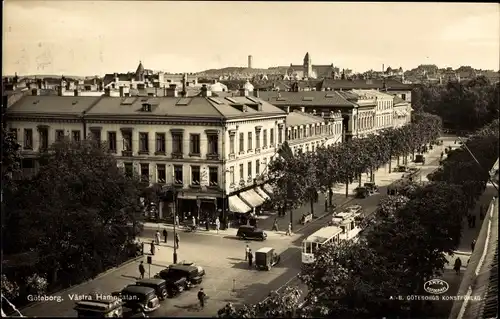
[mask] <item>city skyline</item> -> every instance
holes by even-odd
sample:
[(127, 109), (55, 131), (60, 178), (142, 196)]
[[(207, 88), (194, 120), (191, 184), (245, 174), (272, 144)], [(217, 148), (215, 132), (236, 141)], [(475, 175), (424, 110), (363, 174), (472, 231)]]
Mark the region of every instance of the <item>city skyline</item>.
[(310, 52), (313, 64), (332, 64), (358, 72), (371, 69), (381, 70), (382, 66), (407, 69), (423, 64), (435, 64), (441, 67), (469, 65), (475, 68), (499, 70), (499, 6), (495, 4), (399, 3), (345, 3), (211, 2), (115, 2), (6, 1), (4, 5), (4, 74), (48, 74), (99, 75), (115, 72), (133, 71), (140, 59), (147, 69), (175, 72), (196, 72), (216, 68), (247, 66), (247, 55), (253, 55), (253, 68), (264, 68), (302, 63), (305, 52)]

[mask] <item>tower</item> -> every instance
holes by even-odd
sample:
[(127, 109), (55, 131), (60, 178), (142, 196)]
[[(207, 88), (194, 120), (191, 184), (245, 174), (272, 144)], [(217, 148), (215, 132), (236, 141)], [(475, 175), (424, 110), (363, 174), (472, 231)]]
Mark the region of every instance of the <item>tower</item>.
[(251, 69), (252, 67), (253, 58), (252, 55), (248, 55), (248, 68)]
[(304, 58), (303, 64), (304, 70), (304, 77), (311, 77), (312, 75), (312, 64), (310, 56), (308, 52), (307, 52)]
[(141, 60), (136, 71), (135, 76), (135, 80), (138, 81), (144, 81), (145, 70), (143, 66)]

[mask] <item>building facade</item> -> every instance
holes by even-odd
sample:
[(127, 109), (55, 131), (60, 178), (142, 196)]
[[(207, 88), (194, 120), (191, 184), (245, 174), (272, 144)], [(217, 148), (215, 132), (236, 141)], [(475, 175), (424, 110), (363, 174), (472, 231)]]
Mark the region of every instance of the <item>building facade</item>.
[(376, 104), (375, 113), (374, 127), (375, 131), (377, 131), (393, 127), (393, 123), (394, 113), (393, 106), (394, 96), (389, 94), (384, 93), (376, 90), (352, 90), (353, 93), (366, 98), (375, 100)]
[[(230, 98), (218, 98), (207, 96), (206, 92), (199, 97), (181, 97), (174, 95), (166, 97), (115, 97), (107, 96), (95, 97), (73, 96), (25, 96), (7, 110), (8, 127), (16, 136), (23, 149), (23, 156), (32, 163), (23, 163), (23, 167), (32, 173), (36, 171), (38, 151), (48, 149), (52, 143), (65, 137), (78, 141), (88, 137), (105, 144), (108, 150), (116, 156), (118, 165), (128, 174), (138, 174), (142, 182), (176, 187), (179, 193), (179, 213), (181, 218), (186, 217), (189, 211), (191, 215), (231, 211), (238, 213), (245, 213), (261, 205), (268, 194), (257, 188), (254, 180), (276, 152), (276, 147), (284, 141), (286, 113), (273, 105), (249, 95), (248, 91), (242, 90), (241, 95)], [(172, 207), (160, 203), (160, 218), (171, 217)]]
[(410, 103), (402, 99), (398, 96), (394, 94), (393, 103), (393, 125), (396, 129), (396, 127), (401, 127), (410, 123), (411, 121), (411, 117), (412, 109)]

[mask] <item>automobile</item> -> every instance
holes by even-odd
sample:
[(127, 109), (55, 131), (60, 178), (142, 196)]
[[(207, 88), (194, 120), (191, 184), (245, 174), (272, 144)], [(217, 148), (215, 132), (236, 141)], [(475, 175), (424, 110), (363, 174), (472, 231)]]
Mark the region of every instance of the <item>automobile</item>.
[(370, 191), (365, 187), (357, 187), (355, 190), (355, 197), (358, 198), (365, 198), (370, 196)]
[(425, 156), (421, 154), (417, 154), (416, 156), (415, 154), (415, 158), (414, 162), (417, 163), (421, 163), (425, 164)]
[(279, 263), (280, 259), (280, 256), (275, 252), (274, 248), (268, 247), (262, 247), (255, 252), (255, 267), (260, 270), (263, 269), (267, 271), (271, 269), (274, 266)]
[(404, 165), (400, 165), (394, 169), (396, 170), (394, 171), (399, 172), (403, 172), (403, 173), (407, 171), (408, 169), (408, 167)]
[(160, 307), (160, 302), (155, 290), (154, 288), (140, 286), (133, 284), (127, 286), (119, 292), (112, 293), (112, 296), (118, 297), (124, 302), (124, 306), (136, 312), (141, 312), (148, 313), (154, 311)]
[(202, 276), (200, 276), (198, 267), (194, 266), (190, 266), (177, 264), (173, 264), (162, 270), (154, 277), (161, 278), (169, 282), (175, 283), (175, 284), (179, 289), (181, 284), (184, 289), (189, 289), (193, 286), (200, 284), (202, 281)]
[(122, 317), (123, 313), (123, 301), (119, 299), (107, 299), (92, 297), (84, 300), (77, 301), (74, 308), (77, 312), (77, 317), (83, 317), (81, 318), (90, 317)]
[(365, 184), (364, 182), (364, 187), (367, 188), (370, 193), (373, 194), (377, 192), (378, 192), (378, 186), (373, 182), (366, 182)]
[(198, 272), (199, 276), (203, 277), (206, 273), (202, 266), (200, 266), (191, 261), (184, 260), (180, 262), (177, 264), (188, 266), (193, 266), (198, 268)]
[(240, 239), (256, 239), (264, 241), (267, 237), (267, 234), (261, 229), (254, 226), (247, 225), (243, 225), (238, 228), (237, 234), (236, 236)]
[(149, 287), (154, 289), (156, 294), (160, 300), (165, 300), (168, 295), (168, 292), (167, 283), (164, 279), (158, 278), (146, 278), (148, 279), (143, 279), (136, 281), (136, 286)]

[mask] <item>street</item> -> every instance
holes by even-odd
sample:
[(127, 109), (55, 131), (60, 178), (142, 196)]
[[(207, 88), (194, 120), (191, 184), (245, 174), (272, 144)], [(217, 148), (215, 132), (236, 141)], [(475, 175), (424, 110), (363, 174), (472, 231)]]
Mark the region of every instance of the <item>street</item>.
[[(179, 296), (162, 302), (162, 306), (151, 315), (156, 317), (173, 317), (178, 316), (199, 317), (214, 316), (221, 307), (230, 302), (236, 305), (244, 303), (257, 303), (266, 297), (269, 293), (287, 284), (299, 284), (297, 278), (301, 265), (301, 243), (303, 238), (318, 230), (326, 224), (331, 213), (316, 219), (302, 227), (298, 227), (292, 236), (285, 236), (283, 232), (266, 231), (269, 238), (265, 241), (243, 241), (235, 238), (236, 230), (221, 231), (218, 235), (213, 231), (200, 231), (192, 233), (180, 231), (180, 246), (178, 252), (178, 260), (192, 261), (204, 268), (206, 272), (202, 286), (209, 298), (204, 309), (198, 309), (197, 293), (199, 286), (183, 293)], [(102, 275), (94, 280), (55, 294), (62, 297), (61, 302), (51, 301), (35, 304), (22, 310), (23, 314), (27, 316), (74, 316), (74, 302), (68, 296), (89, 293), (95, 291), (105, 294), (120, 290), (139, 277), (138, 266), (141, 259), (146, 263), (146, 256), (140, 259)], [(261, 271), (250, 269), (244, 257), (246, 243), (254, 251), (262, 247), (273, 247), (281, 256), (281, 262), (269, 271)], [(376, 182), (379, 186), (379, 193), (364, 199), (355, 199), (351, 197), (344, 199), (343, 206), (358, 204), (362, 205), (365, 214), (369, 215), (375, 211), (380, 200), (387, 196), (387, 185), (401, 177), (401, 173), (381, 174), (376, 175)], [(173, 262), (173, 250), (172, 245), (173, 233), (169, 227), (169, 236), (167, 244), (162, 244), (158, 247), (151, 266), (146, 265), (146, 273), (152, 276)], [(423, 178), (436, 168), (441, 150), (437, 149), (427, 154), (427, 165), (421, 165)], [(148, 243), (152, 240), (156, 228), (145, 228), (141, 241)], [(453, 144), (453, 138), (451, 142), (445, 139), (445, 146)], [(149, 252), (149, 245), (146, 244), (145, 252)]]

